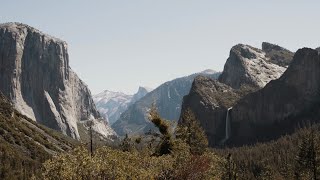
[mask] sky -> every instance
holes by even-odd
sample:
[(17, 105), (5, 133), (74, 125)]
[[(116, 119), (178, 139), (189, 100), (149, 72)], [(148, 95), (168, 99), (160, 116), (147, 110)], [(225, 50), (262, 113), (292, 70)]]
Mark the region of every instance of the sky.
[(63, 40), (68, 43), (70, 66), (89, 87), (92, 93), (96, 94), (104, 90), (120, 91), (130, 94), (136, 93), (139, 86), (154, 88), (167, 81), (207, 69), (222, 71), (229, 54), (231, 47), (239, 43), (247, 44), (261, 48), (261, 43), (265, 41), (280, 45), (292, 51), (305, 47), (315, 48), (320, 46), (320, 24), (318, 20), (320, 16), (320, 1), (312, 0), (246, 0), (236, 1), (226, 0), (222, 1), (212, 0), (85, 0), (56, 0), (52, 1), (38, 0), (1, 0), (0, 13), (0, 23), (9, 22), (22, 22)]

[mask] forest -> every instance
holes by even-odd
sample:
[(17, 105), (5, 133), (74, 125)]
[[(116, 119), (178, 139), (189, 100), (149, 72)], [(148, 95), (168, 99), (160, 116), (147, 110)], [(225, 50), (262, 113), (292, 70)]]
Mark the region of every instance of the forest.
[(199, 125), (191, 111), (184, 113), (184, 121), (175, 130), (171, 129), (168, 122), (160, 117), (155, 108), (150, 111), (149, 119), (158, 128), (158, 132), (151, 132), (143, 136), (130, 137), (126, 136), (119, 144), (112, 147), (108, 146), (103, 146), (95, 147), (93, 152), (85, 145), (81, 145), (68, 153), (64, 153), (47, 160), (43, 165), (43, 172), (38, 177), (46, 179), (207, 179), (238, 180), (257, 179), (318, 179), (319, 173), (319, 159), (320, 127), (316, 124), (299, 130), (294, 134), (284, 136), (277, 140), (266, 143), (258, 143), (254, 145), (231, 148), (220, 148), (218, 149), (208, 148), (208, 142), (202, 129)]
[[(155, 107), (151, 108), (149, 115), (149, 119), (157, 129), (139, 136), (125, 136), (122, 140), (112, 143), (103, 143), (93, 136), (92, 150), (89, 141), (79, 143), (59, 133), (39, 125), (13, 109), (8, 102), (1, 100), (0, 127), (0, 147), (1, 151), (0, 158), (0, 179), (127, 179), (220, 179), (224, 180), (269, 179), (318, 179), (320, 171), (319, 166), (320, 147), (320, 126), (316, 124), (311, 124), (299, 129), (293, 134), (289, 134), (270, 142), (231, 148), (226, 147), (210, 148), (204, 131), (200, 126), (192, 111), (188, 110), (184, 112), (182, 120), (174, 130), (170, 122), (162, 118)], [(55, 145), (54, 140), (60, 143)]]

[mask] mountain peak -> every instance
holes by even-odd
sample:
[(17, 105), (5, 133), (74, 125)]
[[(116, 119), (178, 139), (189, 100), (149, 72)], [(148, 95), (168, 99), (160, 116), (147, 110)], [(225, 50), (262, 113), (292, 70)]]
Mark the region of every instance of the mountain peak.
[(218, 72), (216, 71), (211, 69), (207, 69), (199, 73), (202, 74), (214, 74)]
[(103, 116), (106, 120), (108, 120), (110, 124), (112, 124), (118, 120), (120, 116), (128, 107), (136, 102), (146, 95), (146, 94), (150, 92), (150, 88), (140, 86), (138, 89), (137, 93), (133, 95), (128, 95), (122, 92), (115, 92), (107, 90), (104, 91), (94, 96), (94, 101), (99, 111)]
[(148, 92), (152, 91), (152, 88), (147, 87), (139, 86), (137, 93), (142, 92)]
[(228, 58), (223, 71), (220, 77), (219, 76), (219, 81), (228, 85), (238, 90), (242, 85), (246, 84), (255, 87), (261, 88), (265, 86), (271, 80), (279, 78), (285, 70), (285, 68), (280, 66), (275, 63), (271, 62), (268, 54), (260, 49), (247, 45), (241, 44), (237, 44), (231, 48), (229, 58)]
[(152, 91), (150, 88), (139, 86), (138, 92), (135, 94), (134, 94), (130, 104), (134, 104), (134, 103), (142, 98), (147, 94)]

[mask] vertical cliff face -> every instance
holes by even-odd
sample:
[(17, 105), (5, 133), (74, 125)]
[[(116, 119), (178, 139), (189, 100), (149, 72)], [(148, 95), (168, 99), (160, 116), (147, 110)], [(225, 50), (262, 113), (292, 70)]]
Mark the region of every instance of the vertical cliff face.
[(77, 127), (77, 122), (91, 118), (98, 119), (100, 116), (94, 105), (89, 89), (69, 67), (69, 59), (67, 49), (67, 45), (65, 42), (45, 34), (27, 25), (16, 23), (0, 24), (0, 89), (8, 99), (12, 101), (17, 110), (40, 123), (52, 128), (60, 131), (74, 138), (80, 139)]
[(228, 112), (231, 107), (242, 97), (250, 92), (254, 91), (254, 89), (246, 88), (243, 86), (241, 90), (236, 90), (227, 85), (226, 85), (208, 77), (201, 76), (197, 76), (194, 80), (190, 91), (188, 95), (184, 96), (183, 100), (181, 113), (179, 122), (183, 122), (183, 118), (182, 114), (189, 108), (194, 114), (196, 118), (200, 123), (204, 130), (207, 136), (210, 146), (216, 146), (221, 144), (226, 141), (226, 134), (231, 132), (231, 128), (229, 132), (225, 131), (229, 128), (225, 126), (227, 125), (226, 120), (231, 121), (230, 119), (232, 118)]
[(312, 49), (305, 48), (298, 50), (286, 72), (278, 79), (270, 82), (266, 87), (258, 91), (248, 95), (239, 101), (234, 107), (231, 114), (233, 118), (232, 121), (233, 127), (238, 127), (233, 129), (234, 139), (235, 143), (240, 143), (245, 141), (246, 139), (249, 143), (257, 140), (270, 139), (285, 133), (289, 133), (293, 131), (295, 127), (314, 122), (319, 122), (320, 112), (320, 56), (318, 51)]

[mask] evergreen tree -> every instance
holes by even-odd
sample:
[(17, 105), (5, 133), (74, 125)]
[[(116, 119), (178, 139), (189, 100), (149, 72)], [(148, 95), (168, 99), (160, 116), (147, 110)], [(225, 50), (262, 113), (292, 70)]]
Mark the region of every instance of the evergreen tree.
[(182, 117), (176, 130), (176, 137), (183, 140), (184, 141), (190, 146), (190, 152), (193, 154), (202, 155), (208, 146), (208, 141), (204, 131), (197, 120), (196, 120), (195, 116), (191, 110), (187, 109), (182, 115)]
[(319, 172), (318, 168), (319, 164), (320, 164), (318, 155), (319, 151), (319, 146), (317, 143), (317, 137), (312, 129), (309, 134), (306, 135), (303, 140), (300, 146), (299, 147), (299, 151), (296, 160), (296, 170), (295, 174), (297, 179), (304, 178), (312, 179), (316, 180), (319, 176)]
[(120, 149), (125, 152), (129, 152), (133, 151), (134, 148), (133, 145), (131, 138), (128, 137), (128, 134), (126, 134), (124, 140), (123, 138), (122, 142), (120, 146)]
[(156, 155), (160, 156), (166, 154), (171, 154), (174, 144), (174, 139), (173, 141), (172, 135), (169, 130), (169, 126), (168, 122), (160, 117), (160, 116), (154, 104), (152, 106), (149, 113), (149, 119), (158, 129), (161, 134), (161, 139), (159, 144), (156, 150)]
[(224, 173), (222, 177), (223, 180), (235, 180), (237, 179), (236, 166), (236, 165), (233, 159), (232, 160), (232, 155), (230, 154), (228, 154), (226, 158), (226, 161), (224, 165)]

